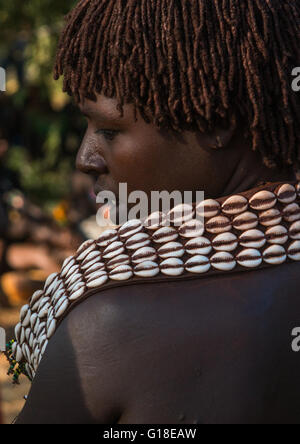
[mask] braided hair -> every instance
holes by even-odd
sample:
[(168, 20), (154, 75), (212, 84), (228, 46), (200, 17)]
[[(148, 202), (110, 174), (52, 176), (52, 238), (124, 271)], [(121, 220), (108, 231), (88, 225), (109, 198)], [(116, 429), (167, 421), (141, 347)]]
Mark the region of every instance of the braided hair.
[(300, 63), (300, 0), (80, 0), (68, 16), (59, 43), (54, 70), (55, 80), (64, 75), (64, 91), (73, 96), (79, 101), (82, 96), (94, 101), (97, 93), (116, 98), (118, 103), (117, 108), (123, 117), (123, 106), (127, 103), (133, 103), (136, 118), (138, 111), (147, 123), (178, 132), (189, 131), (211, 132), (217, 125), (228, 126), (239, 116), (246, 122), (247, 134), (251, 139), (252, 149), (261, 153), (264, 164), (269, 167), (293, 165), (299, 169), (300, 161), (300, 98), (292, 89), (292, 70)]

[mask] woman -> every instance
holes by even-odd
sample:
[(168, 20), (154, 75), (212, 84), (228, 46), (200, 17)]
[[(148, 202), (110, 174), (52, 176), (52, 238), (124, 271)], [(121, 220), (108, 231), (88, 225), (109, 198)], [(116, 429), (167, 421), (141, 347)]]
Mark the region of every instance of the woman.
[[(64, 90), (73, 95), (88, 121), (88, 127), (78, 154), (77, 167), (95, 178), (95, 192), (111, 191), (118, 197), (119, 183), (127, 183), (129, 191), (142, 190), (149, 196), (152, 191), (204, 191), (206, 202), (188, 208), (188, 215), (169, 214), (171, 221), (182, 217), (180, 227), (164, 227), (163, 217), (143, 225), (136, 220), (83, 245), (75, 257), (67, 260), (60, 274), (50, 276), (43, 291), (33, 295), (30, 305), (23, 308), (11, 352), (33, 382), (32, 391), (17, 423), (286, 423), (299, 421), (300, 393), (298, 378), (300, 363), (291, 346), (291, 333), (299, 321), (299, 187), (294, 173), (298, 170), (300, 144), (299, 97), (291, 88), (293, 69), (299, 61), (300, 0), (230, 0), (221, 2), (217, 0), (130, 0), (81, 0), (69, 15), (59, 44), (54, 77), (64, 76)], [(204, 226), (195, 221), (195, 210), (204, 218)]]

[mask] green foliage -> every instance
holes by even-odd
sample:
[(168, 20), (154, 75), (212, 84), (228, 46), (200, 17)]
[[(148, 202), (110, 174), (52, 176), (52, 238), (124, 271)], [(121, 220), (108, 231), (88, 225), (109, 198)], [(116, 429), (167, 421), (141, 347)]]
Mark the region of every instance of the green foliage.
[(62, 91), (62, 82), (54, 82), (52, 73), (56, 47), (64, 17), (77, 1), (71, 0), (18, 0), (8, 1), (0, 0), (0, 66), (4, 64), (7, 69), (7, 92), (4, 99), (5, 105), (0, 104), (0, 139), (2, 132), (8, 140), (10, 145), (5, 165), (18, 174), (22, 188), (31, 199), (44, 206), (64, 198), (69, 189), (68, 179), (74, 167), (75, 153), (79, 146), (83, 123), (77, 112), (70, 106), (70, 100)]

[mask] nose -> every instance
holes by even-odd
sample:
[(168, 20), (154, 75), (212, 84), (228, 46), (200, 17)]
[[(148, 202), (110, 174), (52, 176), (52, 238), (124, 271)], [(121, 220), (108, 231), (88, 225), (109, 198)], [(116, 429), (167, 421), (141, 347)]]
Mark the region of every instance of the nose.
[(91, 144), (87, 143), (83, 141), (76, 158), (76, 165), (77, 169), (86, 174), (95, 175), (99, 176), (108, 173), (108, 169), (107, 164), (104, 158), (95, 147)]

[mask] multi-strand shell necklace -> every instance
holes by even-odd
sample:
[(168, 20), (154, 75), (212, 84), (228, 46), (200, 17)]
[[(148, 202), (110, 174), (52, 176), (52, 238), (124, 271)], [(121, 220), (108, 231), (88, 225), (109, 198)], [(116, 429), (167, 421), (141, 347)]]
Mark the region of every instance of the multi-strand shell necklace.
[[(14, 382), (22, 372), (32, 381), (48, 344), (62, 320), (75, 305), (89, 296), (112, 286), (175, 279), (183, 279), (244, 270), (251, 270), (300, 260), (300, 182), (299, 183), (269, 184), (252, 190), (225, 198), (205, 201), (198, 204), (176, 207), (166, 215), (159, 213), (152, 214), (146, 221), (132, 220), (117, 229), (110, 229), (103, 233), (99, 239), (86, 241), (78, 250), (76, 254), (65, 261), (60, 273), (51, 275), (47, 280), (43, 290), (35, 292), (29, 303), (22, 308), (19, 322), (15, 329), (15, 340), (8, 344), (7, 355), (11, 364), (10, 373), (14, 374)], [(196, 216), (203, 217), (203, 223)]]

